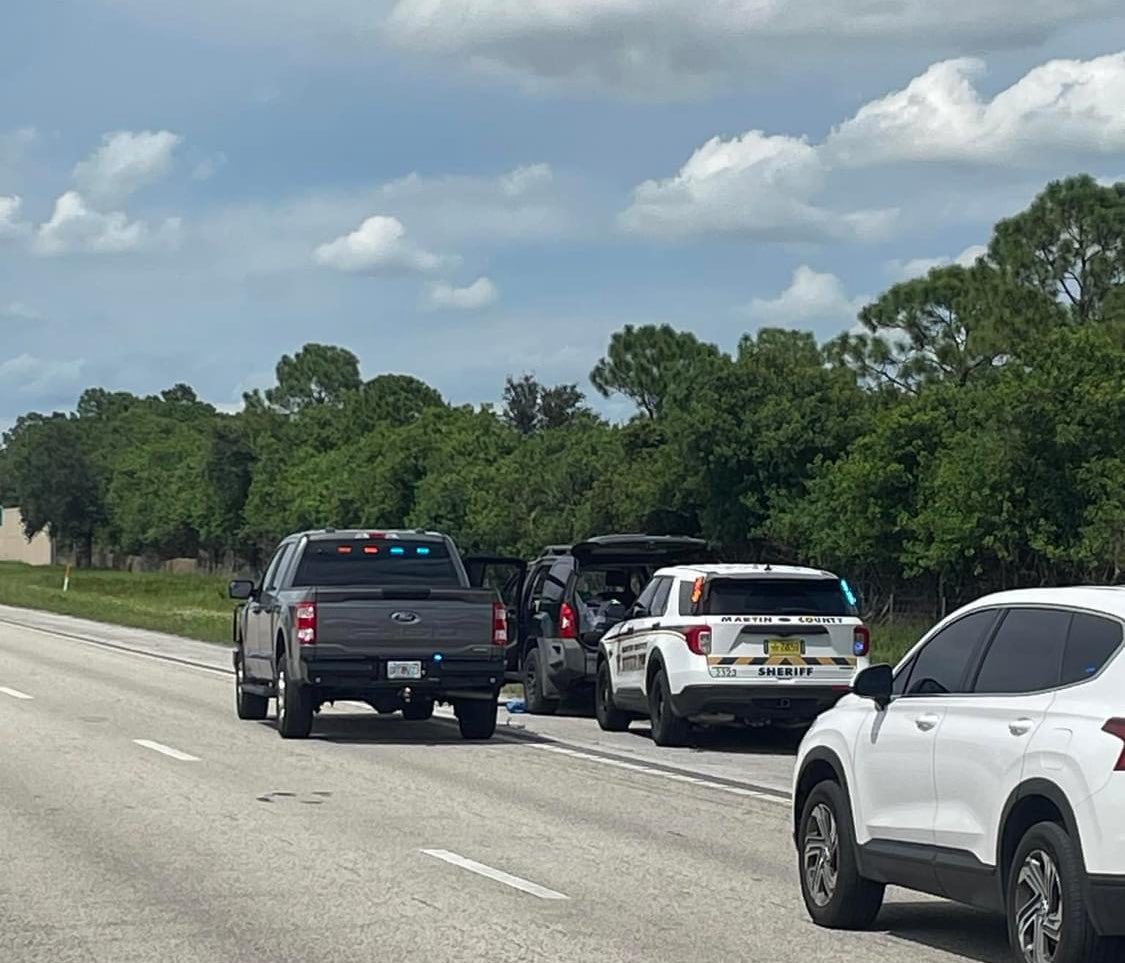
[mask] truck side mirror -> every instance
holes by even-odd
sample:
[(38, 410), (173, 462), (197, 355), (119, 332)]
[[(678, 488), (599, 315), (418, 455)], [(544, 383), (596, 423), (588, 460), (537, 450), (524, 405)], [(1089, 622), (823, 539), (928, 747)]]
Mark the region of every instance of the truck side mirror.
[(255, 589), (255, 582), (248, 580), (232, 580), (229, 584), (229, 598), (237, 600), (247, 600), (253, 597)]

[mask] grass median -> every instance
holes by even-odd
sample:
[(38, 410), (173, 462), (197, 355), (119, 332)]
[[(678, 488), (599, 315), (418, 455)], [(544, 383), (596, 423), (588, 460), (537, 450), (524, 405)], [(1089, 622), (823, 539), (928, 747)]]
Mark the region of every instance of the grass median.
[[(227, 597), (227, 578), (216, 576), (72, 569), (69, 590), (63, 593), (63, 567), (34, 567), (17, 563), (0, 562), (0, 604), (43, 610), (114, 624), (157, 631), (229, 645), (231, 634), (231, 615), (234, 605)], [(872, 625), (873, 659), (895, 664), (926, 628), (921, 624)]]
[(229, 644), (231, 637), (231, 614), (235, 604), (227, 598), (227, 578), (214, 576), (71, 569), (69, 591), (63, 592), (64, 569), (58, 566), (36, 567), (16, 563), (0, 562), (0, 604), (43, 610), (118, 625), (152, 630), (212, 642)]

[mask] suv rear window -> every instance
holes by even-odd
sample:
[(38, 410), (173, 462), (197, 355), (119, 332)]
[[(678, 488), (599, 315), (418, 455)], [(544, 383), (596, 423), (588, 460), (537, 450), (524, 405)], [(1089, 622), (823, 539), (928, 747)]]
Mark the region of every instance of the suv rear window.
[[(834, 579), (810, 578), (718, 578), (709, 580), (702, 615), (795, 615), (858, 616), (858, 610), (847, 599), (841, 581)], [(680, 612), (685, 615), (691, 612), (692, 582), (682, 583), (680, 590)]]
[(434, 587), (461, 587), (462, 583), (446, 544), (438, 542), (419, 542), (404, 540), (385, 540), (348, 539), (335, 541), (319, 540), (309, 542), (306, 546), (293, 580), (293, 585), (302, 587), (343, 586), (423, 585)]

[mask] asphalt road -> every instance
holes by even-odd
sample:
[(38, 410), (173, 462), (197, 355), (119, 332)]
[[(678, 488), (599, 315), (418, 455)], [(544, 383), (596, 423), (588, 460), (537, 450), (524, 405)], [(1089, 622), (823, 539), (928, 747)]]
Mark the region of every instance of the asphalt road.
[(963, 960), (1002, 963), (1008, 959), (1002, 922), (937, 900), (893, 892), (874, 933), (844, 934), (821, 931), (807, 921), (799, 896), (785, 787), (791, 759), (781, 746), (753, 735), (668, 757), (637, 732), (606, 743), (591, 720), (512, 718), (489, 744), (464, 744), (448, 718), (418, 724), (345, 706), (321, 716), (308, 742), (282, 742), (270, 724), (236, 720), (227, 652), (199, 643), (0, 608), (0, 959), (8, 963), (176, 963), (317, 963), (321, 961), (630, 961), (810, 963), (844, 958), (881, 963)]

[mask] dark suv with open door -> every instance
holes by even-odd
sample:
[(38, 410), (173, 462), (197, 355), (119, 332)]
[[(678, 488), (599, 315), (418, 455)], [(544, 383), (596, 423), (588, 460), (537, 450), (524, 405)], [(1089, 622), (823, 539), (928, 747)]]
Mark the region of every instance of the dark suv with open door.
[(472, 578), (474, 562), (489, 562), (498, 574), (502, 562), (510, 565), (506, 579), (493, 585), (509, 605), (508, 679), (523, 682), (528, 711), (535, 714), (552, 714), (564, 699), (573, 694), (591, 694), (596, 675), (599, 640), (611, 627), (624, 620), (653, 573), (663, 566), (711, 561), (713, 555), (706, 541), (684, 536), (657, 536), (641, 534), (621, 534), (594, 537), (576, 544), (548, 546), (539, 557), (526, 566), (511, 559), (467, 560)]

